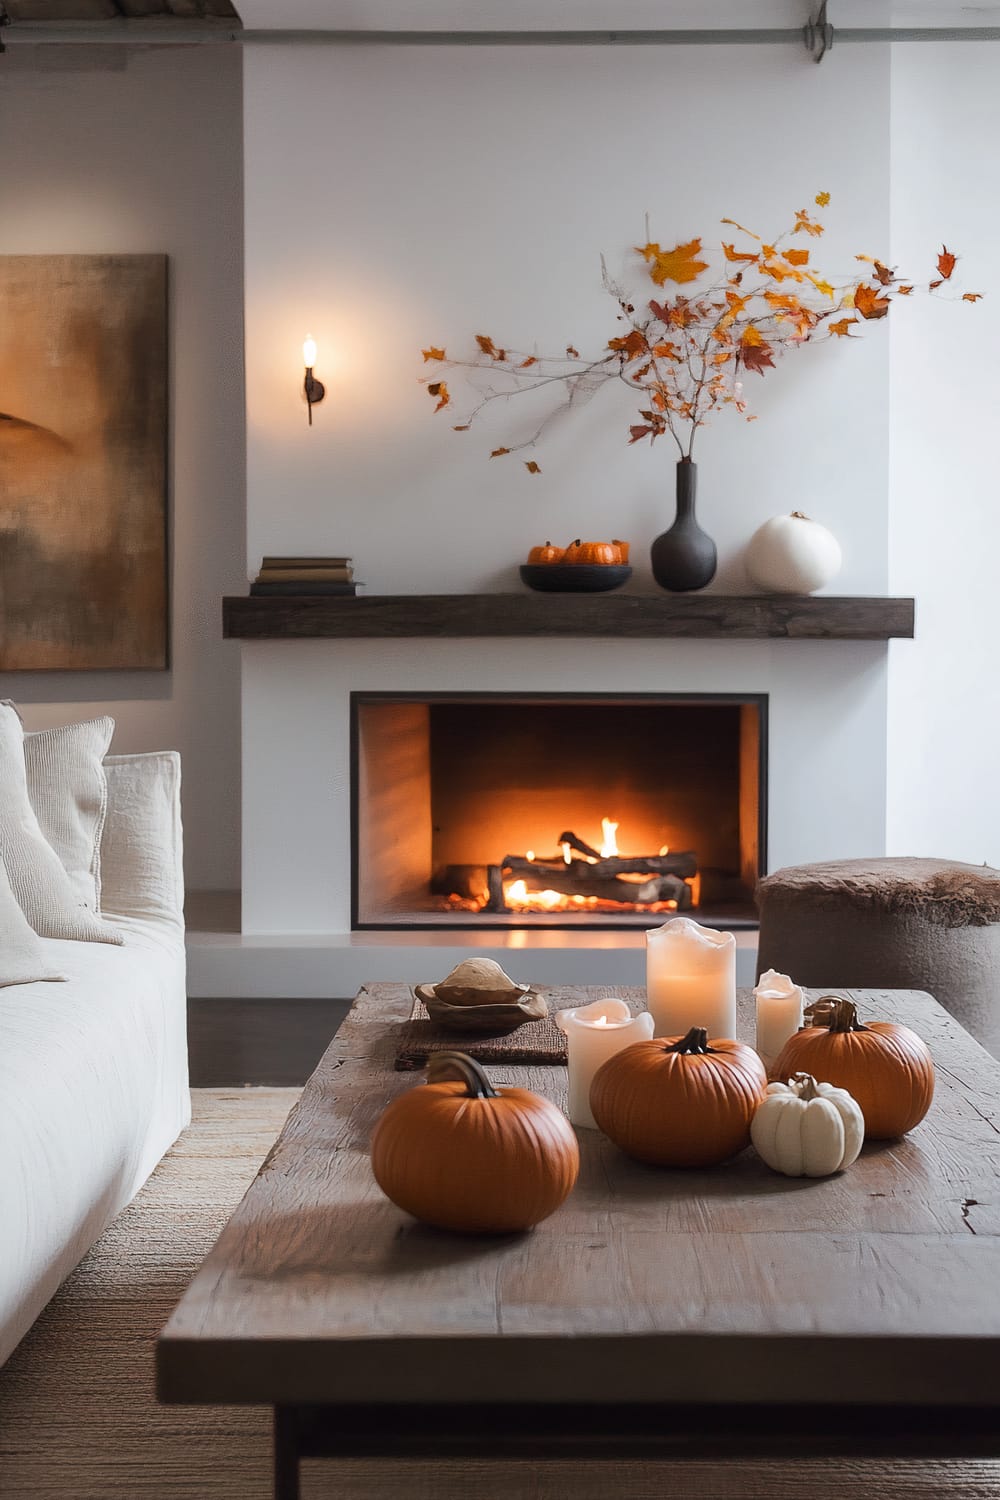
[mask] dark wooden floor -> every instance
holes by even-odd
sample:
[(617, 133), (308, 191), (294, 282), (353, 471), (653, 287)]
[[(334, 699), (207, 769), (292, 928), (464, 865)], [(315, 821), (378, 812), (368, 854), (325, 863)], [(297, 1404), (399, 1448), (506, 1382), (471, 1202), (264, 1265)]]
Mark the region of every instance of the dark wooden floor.
[(191, 1086), (196, 1087), (238, 1087), (248, 1085), (292, 1086), (303, 1084), (315, 1067), (352, 1003), (345, 999), (188, 999), (188, 1037)]

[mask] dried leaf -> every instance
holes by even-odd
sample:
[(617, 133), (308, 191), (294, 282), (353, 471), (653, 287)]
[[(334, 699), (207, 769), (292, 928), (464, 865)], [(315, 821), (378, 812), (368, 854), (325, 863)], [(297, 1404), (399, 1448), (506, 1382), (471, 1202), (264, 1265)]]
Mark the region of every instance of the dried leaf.
[(444, 361), (446, 357), (445, 349), (432, 346), (430, 348), (422, 350), (423, 360), (426, 362), (431, 360)]
[(784, 259), (790, 264), (794, 266), (802, 266), (808, 264), (810, 252), (806, 249), (796, 249), (792, 248), (784, 252)]
[(897, 295), (904, 296), (912, 295), (914, 289), (912, 285), (900, 285), (895, 290)]
[(650, 275), (655, 284), (662, 286), (669, 280), (679, 284), (684, 284), (696, 280), (701, 273), (708, 268), (708, 263), (697, 259), (701, 251), (701, 238), (696, 238), (689, 242), (679, 244), (669, 251), (663, 251), (658, 243), (652, 241), (643, 247), (635, 247), (650, 266)]
[(808, 279), (820, 294), (828, 297), (832, 299), (835, 294), (835, 290), (832, 284), (820, 277), (809, 274)]
[(633, 329), (628, 335), (609, 340), (607, 347), (613, 351), (621, 353), (628, 359), (632, 359), (648, 354), (648, 346), (645, 337), (639, 329)]
[(879, 295), (877, 290), (869, 285), (862, 283), (857, 286), (853, 295), (853, 307), (864, 319), (873, 320), (885, 317), (889, 309), (889, 300)]
[[(740, 344), (740, 354), (744, 368), (763, 374), (766, 368), (774, 368), (773, 348), (760, 335), (756, 329), (748, 328), (745, 332)], [(755, 338), (751, 340), (746, 337), (751, 333), (756, 334)]]
[(849, 329), (857, 324), (857, 319), (845, 317), (828, 325), (830, 333), (839, 337), (850, 337)]
[(928, 290), (932, 291), (940, 287), (944, 282), (940, 279), (931, 281), (928, 285)]
[(537, 357), (532, 356), (527, 358), (519, 364), (519, 368), (524, 369), (531, 367), (537, 362)]
[(762, 335), (756, 327), (751, 324), (744, 331), (741, 338), (741, 346), (760, 346), (765, 342)]
[(873, 274), (881, 285), (890, 285), (892, 282), (892, 274), (886, 266), (876, 259), (872, 262), (873, 266)]
[(982, 294), (967, 292), (962, 295), (962, 300), (966, 302), (974, 303), (982, 299)]
[(450, 403), (450, 395), (448, 391), (446, 382), (437, 382), (429, 383), (427, 387), (428, 393), (433, 397), (438, 398), (434, 411), (439, 411)]
[(870, 256), (862, 254), (858, 254), (854, 257), (857, 261), (874, 264), (874, 258)]
[(722, 246), (726, 261), (731, 262), (739, 262), (754, 263), (757, 259), (757, 255), (752, 253), (745, 253), (736, 251), (734, 244), (723, 243)]
[(471, 424), (467, 423), (461, 425), (457, 425), (453, 427), (453, 431), (459, 432), (469, 430)]
[(525, 466), (529, 473), (534, 474), (539, 474), (542, 472), (539, 465), (536, 461), (532, 460), (530, 461), (525, 461)]
[(937, 268), (942, 279), (946, 280), (950, 278), (957, 262), (957, 257), (952, 253), (948, 251), (946, 246), (942, 246), (942, 251), (937, 260)]
[(577, 359), (580, 358), (579, 352), (573, 345), (566, 345), (566, 354), (568, 357)]
[(827, 207), (830, 201), (830, 193), (825, 191), (824, 191), (817, 194), (814, 200), (815, 204), (821, 207)]
[(665, 358), (679, 361), (680, 357), (676, 344), (670, 341), (664, 341), (652, 346), (651, 352), (655, 358)]
[(511, 450), (506, 447), (499, 447), (492, 451), (490, 455), (491, 458), (508, 454)]
[(824, 226), (813, 220), (806, 210), (798, 210), (796, 214), (796, 220), (792, 233), (802, 232), (815, 237), (824, 234)]
[(481, 352), (490, 356), (495, 356), (496, 352), (495, 345), (490, 337), (482, 334), (477, 334), (475, 338)]

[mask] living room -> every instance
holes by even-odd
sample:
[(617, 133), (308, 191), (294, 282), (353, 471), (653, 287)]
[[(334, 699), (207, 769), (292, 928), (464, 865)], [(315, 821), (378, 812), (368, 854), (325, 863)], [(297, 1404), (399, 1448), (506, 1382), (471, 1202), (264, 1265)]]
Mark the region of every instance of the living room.
[[(457, 1493), (737, 1496), (784, 1494), (1000, 1496), (995, 1309), (1000, 1031), (1000, 820), (992, 793), (998, 702), (991, 648), (993, 425), (1000, 5), (898, 0), (5, 0), (0, 53), (0, 696), (0, 1079), (0, 1493), (20, 1497)], [(594, 1025), (755, 1040), (773, 1087), (784, 1041), (870, 1039), (878, 1021), (914, 1036), (908, 1066), (938, 1065), (930, 1113), (878, 1142), (832, 1176), (781, 1175), (747, 1132), (723, 1165), (639, 1165), (595, 1119), (575, 1012), (617, 1001)], [(579, 1159), (573, 1192), (530, 1234), (457, 1235), (401, 1202), (371, 1154), (380, 1120), (456, 1047), (484, 1073), (469, 1089), (523, 1088), (554, 1102)], [(691, 1015), (655, 998), (684, 941), (714, 998)], [(457, 992), (510, 1000), (513, 1020), (462, 1032), (436, 987)], [(760, 1046), (762, 1015), (800, 1007), (781, 1047)], [(852, 1420), (833, 1448), (815, 1409), (830, 1401)], [(654, 1258), (674, 1257), (678, 1307), (655, 1282)], [(856, 1021), (822, 1006), (849, 990)], [(699, 1300), (717, 1268), (720, 1310)]]

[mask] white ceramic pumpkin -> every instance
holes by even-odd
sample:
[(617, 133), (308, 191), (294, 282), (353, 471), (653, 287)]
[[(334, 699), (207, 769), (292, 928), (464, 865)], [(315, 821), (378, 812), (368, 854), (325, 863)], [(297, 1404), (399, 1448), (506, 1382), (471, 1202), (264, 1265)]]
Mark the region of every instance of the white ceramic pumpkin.
[(797, 511), (789, 515), (777, 516), (764, 523), (754, 534), (746, 548), (745, 563), (750, 579), (759, 589), (772, 593), (808, 594), (830, 582), (841, 569), (842, 553), (838, 541), (827, 528)]
[(822, 1177), (841, 1171), (855, 1161), (864, 1142), (865, 1125), (861, 1108), (847, 1091), (816, 1080), (808, 1073), (796, 1073), (787, 1083), (771, 1083), (751, 1123), (751, 1138), (754, 1148), (769, 1167), (788, 1176)]

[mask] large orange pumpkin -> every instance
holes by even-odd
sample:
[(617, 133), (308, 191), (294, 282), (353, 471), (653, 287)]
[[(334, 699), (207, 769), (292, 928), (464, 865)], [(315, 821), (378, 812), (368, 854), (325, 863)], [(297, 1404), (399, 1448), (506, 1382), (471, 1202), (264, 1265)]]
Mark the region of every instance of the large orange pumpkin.
[(763, 1065), (755, 1051), (733, 1039), (708, 1040), (705, 1028), (692, 1028), (684, 1038), (661, 1038), (636, 1043), (610, 1058), (595, 1074), (590, 1093), (591, 1109), (599, 1128), (629, 1155), (652, 1166), (703, 1167), (724, 1161), (749, 1145), (751, 1120), (766, 1094), (767, 1080)]
[(934, 1069), (928, 1046), (908, 1027), (888, 1022), (860, 1022), (854, 1002), (830, 995), (812, 1007), (813, 1025), (797, 1032), (789, 1039), (773, 1066), (772, 1076), (782, 1082), (797, 1072), (810, 1072), (816, 1079), (846, 1090), (858, 1103), (865, 1118), (865, 1133), (867, 1139), (891, 1139), (905, 1134), (925, 1117), (933, 1099)]
[(570, 1193), (579, 1171), (579, 1147), (570, 1122), (554, 1104), (524, 1088), (493, 1089), (480, 1065), (460, 1052), (442, 1052), (431, 1058), (427, 1083), (402, 1094), (389, 1104), (376, 1125), (371, 1142), (371, 1163), (377, 1183), (393, 1202), (422, 1221), (441, 1228), (467, 1232), (509, 1232), (527, 1229), (550, 1215)]

